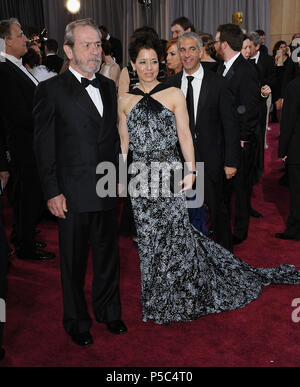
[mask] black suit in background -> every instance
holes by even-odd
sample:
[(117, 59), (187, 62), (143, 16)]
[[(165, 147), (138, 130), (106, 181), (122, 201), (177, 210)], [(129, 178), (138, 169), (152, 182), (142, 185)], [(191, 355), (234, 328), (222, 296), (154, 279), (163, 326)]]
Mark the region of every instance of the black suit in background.
[(96, 189), (97, 182), (101, 176), (96, 176), (96, 166), (102, 162), (110, 162), (117, 166), (120, 145), (117, 127), (117, 96), (114, 82), (101, 75), (97, 75), (100, 85), (100, 91), (104, 108), (104, 114), (102, 118), (86, 90), (71, 72), (68, 70), (61, 75), (40, 84), (37, 90), (34, 109), (35, 121), (35, 147), (39, 170), (46, 201), (61, 194), (66, 197), (68, 211), (65, 220), (59, 218), (59, 240), (61, 259), (61, 270), (64, 306), (64, 315), (63, 322), (65, 330), (72, 335), (87, 332), (92, 322), (88, 312), (84, 294), (84, 282), (87, 260), (88, 240), (91, 244), (94, 270), (93, 291), (93, 311), (98, 322), (108, 322), (120, 319), (121, 309), (119, 293), (119, 267), (117, 243), (117, 198), (101, 198), (97, 196)]
[[(204, 179), (204, 201), (208, 206), (211, 214), (213, 229), (215, 236), (215, 241), (229, 250), (232, 250), (232, 244), (229, 213), (225, 205), (223, 191), (223, 186), (225, 175), (224, 170), (224, 166), (233, 167), (238, 168), (240, 160), (240, 153), (239, 130), (237, 114), (234, 109), (233, 98), (229, 89), (226, 88), (226, 83), (220, 76), (204, 68), (204, 74), (198, 103), (197, 118), (195, 125), (195, 136), (192, 132), (194, 143), (196, 162), (204, 162), (205, 181)], [(176, 87), (181, 88), (183, 71), (168, 80), (167, 83)]]
[(263, 45), (261, 45), (260, 48), (260, 53), (263, 55), (269, 55), (268, 49), (267, 46)]
[(48, 54), (44, 60), (44, 64), (47, 68), (49, 71), (54, 72), (58, 74), (60, 73), (63, 63), (64, 62), (62, 58), (57, 55), (54, 55), (50, 54), (49, 56)]
[(14, 193), (11, 199), (13, 206), (16, 231), (16, 238), (15, 243), (19, 246), (18, 255), (21, 257), (28, 258), (34, 255), (36, 249), (34, 240), (35, 234), (35, 228), (38, 221), (43, 203), (43, 198), (33, 150), (33, 143), (34, 125), (32, 113), (34, 93), (36, 86), (26, 74), (14, 64), (8, 60), (4, 62), (0, 63), (0, 82), (2, 91), (0, 94), (0, 113), (3, 118), (7, 139), (7, 147), (10, 152), (11, 160), (11, 178), (13, 179)]
[(276, 83), (277, 79), (276, 74), (275, 62), (273, 57), (269, 55), (260, 53), (260, 55), (257, 64), (256, 64), (254, 59), (250, 59), (250, 63), (254, 65), (256, 69), (258, 75), (259, 81), (260, 105), (260, 131), (258, 134), (258, 144), (256, 161), (257, 169), (256, 177), (254, 179), (254, 183), (258, 182), (263, 172), (264, 168), (265, 137), (266, 133), (267, 119), (267, 98), (264, 98), (261, 94), (261, 88), (266, 85), (270, 87), (272, 91), (276, 89)]
[(279, 149), (278, 154), (280, 158), (288, 157), (287, 160), (289, 183), (290, 197), (290, 212), (285, 232), (286, 235), (296, 239), (300, 240), (300, 151), (299, 153), (300, 145), (300, 77), (298, 77), (287, 85), (285, 100), (283, 107), (282, 118), (280, 130)]
[[(234, 105), (238, 115), (240, 136), (240, 140), (244, 142), (244, 147), (240, 147), (241, 153), (241, 160), (240, 167), (236, 176), (230, 181), (226, 181), (226, 190), (227, 204), (230, 209), (232, 192), (235, 192), (235, 212), (234, 229), (233, 233), (236, 238), (241, 241), (247, 238), (248, 232), (250, 203), (251, 191), (256, 170), (255, 164), (258, 140), (258, 134), (260, 131), (260, 113), (259, 109), (260, 103), (260, 97), (259, 82), (257, 72), (253, 66), (245, 60), (241, 53), (231, 67), (225, 76), (225, 80), (230, 92), (234, 99)], [(224, 72), (221, 65), (219, 72)]]

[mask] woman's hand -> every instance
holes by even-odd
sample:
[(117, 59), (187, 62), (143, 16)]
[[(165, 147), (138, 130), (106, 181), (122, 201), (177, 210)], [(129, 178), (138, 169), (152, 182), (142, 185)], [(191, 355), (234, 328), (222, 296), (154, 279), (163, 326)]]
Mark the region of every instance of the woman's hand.
[(188, 173), (184, 178), (184, 179), (180, 181), (179, 185), (184, 187), (180, 190), (179, 194), (180, 193), (182, 193), (193, 188), (193, 185), (196, 179), (196, 175), (191, 173)]

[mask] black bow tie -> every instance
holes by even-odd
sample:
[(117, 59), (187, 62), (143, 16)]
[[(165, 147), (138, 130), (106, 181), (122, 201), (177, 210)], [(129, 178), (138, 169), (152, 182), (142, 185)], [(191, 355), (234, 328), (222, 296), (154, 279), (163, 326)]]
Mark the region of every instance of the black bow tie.
[(82, 84), (84, 88), (86, 88), (91, 85), (96, 88), (99, 88), (100, 87), (98, 79), (96, 78), (92, 80), (90, 80), (86, 78), (81, 78), (81, 84)]

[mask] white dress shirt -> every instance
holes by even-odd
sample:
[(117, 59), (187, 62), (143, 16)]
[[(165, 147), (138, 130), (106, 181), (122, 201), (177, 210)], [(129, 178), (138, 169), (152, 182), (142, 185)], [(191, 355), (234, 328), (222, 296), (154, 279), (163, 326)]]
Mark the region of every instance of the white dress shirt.
[(233, 57), (227, 62), (224, 62), (224, 64), (226, 68), (223, 74), (223, 77), (225, 77), (229, 71), (234, 62), (236, 61), (241, 54), (240, 52)]
[(260, 51), (258, 51), (256, 55), (257, 56), (255, 56), (249, 59), (254, 60), (255, 58), (255, 62), (257, 65), (260, 55)]
[(201, 90), (202, 83), (204, 75), (204, 70), (202, 66), (200, 64), (200, 68), (193, 74), (187, 74), (184, 69), (183, 73), (181, 85), (181, 89), (186, 98), (187, 94), (188, 86), (188, 81), (187, 77), (189, 76), (193, 76), (195, 78), (192, 82), (193, 91), (194, 105), (195, 123), (196, 125), (199, 98)]
[(10, 61), (26, 74), (29, 79), (37, 86), (39, 83), (37, 79), (27, 70), (25, 66), (23, 66), (22, 59), (19, 59), (15, 57), (4, 52), (1, 52), (0, 54), (3, 58), (4, 57)]
[[(101, 96), (100, 91), (99, 89), (91, 85), (89, 85), (86, 89), (89, 95), (96, 107), (102, 118), (103, 116), (103, 104)], [(78, 80), (81, 84), (81, 78), (86, 78), (79, 73), (71, 66), (69, 66), (69, 69), (74, 75)], [(92, 80), (96, 78), (95, 73), (91, 79)]]

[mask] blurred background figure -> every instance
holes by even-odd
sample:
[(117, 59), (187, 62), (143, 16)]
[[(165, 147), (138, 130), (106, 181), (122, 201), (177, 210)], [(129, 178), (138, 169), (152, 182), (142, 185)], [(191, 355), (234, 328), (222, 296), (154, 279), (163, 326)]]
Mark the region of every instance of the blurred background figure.
[(110, 34), (106, 26), (103, 25), (99, 27), (100, 30), (102, 35), (102, 39), (105, 40), (109, 41), (111, 45), (111, 55), (119, 65), (120, 66), (124, 65), (123, 64), (123, 51), (122, 44), (120, 40), (110, 35)]
[(31, 44), (27, 52), (22, 58), (22, 60), (23, 64), (30, 73), (36, 78), (38, 82), (41, 82), (46, 80), (57, 75), (57, 73), (49, 71), (45, 65), (42, 65), (42, 56), (39, 47), (35, 44)]
[(274, 91), (273, 89), (273, 100), (275, 107), (273, 117), (273, 122), (280, 122), (281, 118), (283, 103), (283, 98), (286, 85), (285, 86), (284, 80), (286, 71), (288, 67), (292, 65), (292, 61), (290, 57), (291, 55), (291, 51), (286, 42), (287, 41), (279, 41), (274, 45), (273, 52), (273, 56), (275, 60), (276, 72), (276, 86)]
[(185, 33), (190, 32), (195, 32), (195, 28), (191, 21), (186, 17), (182, 16), (174, 20), (171, 25), (172, 38), (175, 39), (176, 39)]
[(116, 87), (120, 86), (119, 85), (120, 72), (121, 73), (120, 67), (114, 60), (112, 56), (112, 49), (111, 44), (109, 40), (102, 40), (102, 58), (103, 62), (101, 66), (100, 73), (101, 74), (106, 77), (112, 80), (116, 83)]
[(178, 39), (173, 39), (169, 41), (168, 41), (166, 45), (166, 51), (165, 49), (166, 55), (167, 75), (169, 77), (174, 75), (182, 71), (183, 68), (181, 60), (178, 49)]
[(242, 50), (241, 51), (242, 54), (245, 59), (248, 60), (250, 57), (251, 49), (250, 51), (251, 42), (248, 35), (244, 34)]
[(56, 40), (52, 39), (48, 39), (45, 44), (45, 59), (43, 63), (47, 68), (50, 72), (54, 72), (58, 74), (60, 73), (63, 64), (63, 60), (62, 58), (58, 56), (58, 44)]
[(259, 35), (261, 42), (260, 50), (261, 54), (266, 55), (268, 55), (269, 54), (268, 49), (265, 45), (264, 42), (265, 44), (265, 31), (264, 31), (260, 29), (259, 29), (255, 31)]
[(203, 47), (201, 50), (201, 63), (205, 69), (211, 70), (212, 71), (217, 72), (218, 67), (219, 63), (215, 60), (216, 56), (216, 53), (214, 45), (214, 39), (212, 35), (207, 33), (199, 33), (199, 35), (203, 43)]

